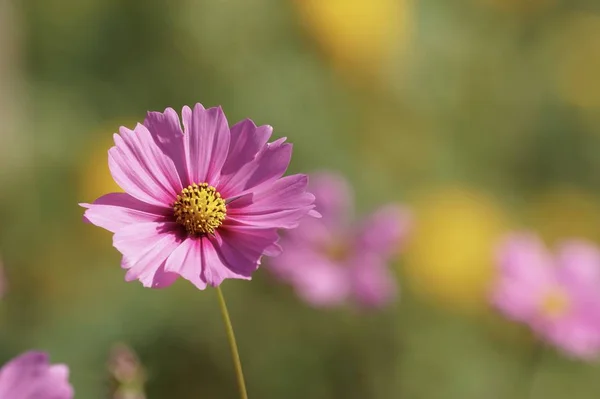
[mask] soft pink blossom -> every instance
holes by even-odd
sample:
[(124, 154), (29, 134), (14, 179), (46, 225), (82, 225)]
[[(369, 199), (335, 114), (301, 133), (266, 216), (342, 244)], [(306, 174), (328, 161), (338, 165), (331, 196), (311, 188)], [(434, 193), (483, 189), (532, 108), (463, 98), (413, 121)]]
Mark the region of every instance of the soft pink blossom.
[(270, 269), (281, 279), (292, 284), (300, 297), (313, 306), (335, 306), (350, 301), (365, 307), (380, 307), (392, 301), (397, 293), (396, 279), (389, 269), (388, 265), (389, 259), (401, 245), (409, 230), (411, 222), (411, 213), (403, 207), (396, 205), (388, 205), (381, 208), (359, 223), (352, 222), (352, 193), (346, 180), (339, 175), (323, 173), (312, 177), (310, 187), (316, 198), (317, 210), (323, 216), (319, 219), (305, 218), (297, 229), (288, 232), (281, 242), (284, 253), (270, 262)]
[(498, 256), (499, 277), (493, 288), (492, 295), (493, 304), (508, 317), (516, 321), (527, 324), (539, 337), (572, 356), (587, 359), (600, 355), (600, 252), (593, 244), (580, 240), (569, 240), (559, 244), (556, 255), (549, 252), (539, 238), (534, 235), (525, 233), (511, 235), (505, 239), (499, 247)]
[(170, 286), (179, 276), (186, 279), (202, 290), (208, 285), (217, 286), (226, 278), (250, 279), (264, 255), (272, 256), (280, 253), (277, 230), (294, 228), (306, 214), (318, 215), (313, 209), (314, 196), (305, 190), (309, 179), (304, 175), (283, 176), (291, 159), (292, 146), (283, 138), (267, 143), (272, 133), (272, 126), (256, 126), (249, 118), (230, 127), (221, 107), (206, 109), (199, 103), (192, 108), (183, 107), (181, 121), (174, 109), (168, 108), (163, 112), (149, 112), (143, 124), (138, 124), (133, 130), (123, 127), (114, 136), (115, 146), (109, 150), (108, 164), (113, 177), (125, 193), (109, 193), (90, 204), (82, 204), (86, 209), (85, 220), (114, 233), (113, 244), (123, 254), (122, 267), (127, 270), (126, 281), (140, 280), (145, 287), (160, 288)]
[(48, 355), (42, 352), (31, 351), (23, 354), (13, 359), (4, 365), (0, 370), (0, 398), (13, 399), (70, 399), (74, 397), (73, 389), (68, 380), (69, 374), (69, 370), (67, 366), (60, 364), (51, 365), (48, 359)]
[(108, 365), (108, 369), (115, 383), (112, 399), (145, 399), (144, 384), (146, 380), (145, 371), (136, 353), (127, 345), (121, 343), (115, 344), (111, 350)]

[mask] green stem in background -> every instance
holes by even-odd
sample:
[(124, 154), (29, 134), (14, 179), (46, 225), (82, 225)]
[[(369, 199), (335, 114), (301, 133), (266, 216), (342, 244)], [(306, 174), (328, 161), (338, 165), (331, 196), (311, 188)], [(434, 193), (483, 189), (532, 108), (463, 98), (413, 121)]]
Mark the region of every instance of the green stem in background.
[(521, 382), (522, 387), (517, 388), (521, 391), (524, 399), (532, 399), (534, 394), (537, 377), (545, 350), (544, 344), (540, 342), (535, 342), (527, 361), (526, 368), (523, 373), (522, 384)]
[(240, 359), (238, 349), (232, 324), (223, 294), (220, 287), (216, 287), (218, 295), (220, 307), (226, 330), (231, 351), (237, 379), (239, 391), (240, 399), (248, 399), (248, 397)]

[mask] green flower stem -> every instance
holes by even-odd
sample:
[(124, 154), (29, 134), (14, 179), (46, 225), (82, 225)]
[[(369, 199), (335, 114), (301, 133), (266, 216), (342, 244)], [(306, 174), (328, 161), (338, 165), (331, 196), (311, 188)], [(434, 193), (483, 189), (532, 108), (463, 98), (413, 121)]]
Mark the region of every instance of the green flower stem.
[(221, 313), (223, 318), (228, 337), (230, 347), (238, 384), (240, 399), (248, 399), (242, 367), (234, 332), (224, 297), (220, 287), (216, 287), (218, 295)]
[[(525, 399), (529, 399), (533, 398), (538, 374), (545, 352), (545, 345), (541, 342), (535, 342), (528, 356), (528, 360), (523, 371), (521, 380), (522, 380), (519, 390), (523, 393), (522, 397)], [(517, 393), (517, 397), (522, 396)]]

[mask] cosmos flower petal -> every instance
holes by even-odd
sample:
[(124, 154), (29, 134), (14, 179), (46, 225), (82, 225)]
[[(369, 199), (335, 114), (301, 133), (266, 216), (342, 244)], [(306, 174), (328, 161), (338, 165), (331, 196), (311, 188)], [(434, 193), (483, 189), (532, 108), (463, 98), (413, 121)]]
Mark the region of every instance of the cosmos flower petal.
[(598, 329), (598, 325), (587, 323), (583, 320), (576, 320), (574, 319), (567, 322), (557, 323), (545, 328), (536, 330), (538, 333), (557, 347), (561, 349), (563, 353), (570, 357), (582, 359), (590, 361), (597, 357), (600, 349), (600, 335)]
[(189, 181), (197, 183), (205, 182), (214, 186), (218, 181), (221, 171), (226, 159), (230, 142), (230, 132), (227, 120), (220, 106), (206, 109), (200, 104), (196, 104), (191, 113), (191, 121), (188, 111), (184, 111), (184, 119), (185, 139), (184, 143)]
[(542, 280), (546, 281), (552, 275), (549, 271), (553, 264), (553, 260), (549, 252), (541, 240), (531, 233), (516, 233), (507, 236), (502, 240), (498, 246), (496, 254), (498, 264), (505, 276), (513, 276), (530, 281), (533, 285), (538, 281)]
[[(118, 230), (113, 237), (113, 246), (128, 260), (122, 264), (132, 268), (138, 261), (142, 257), (155, 246), (161, 240), (166, 236), (170, 240), (182, 240), (174, 232), (179, 231), (178, 226), (175, 222), (147, 222), (143, 223), (134, 223)], [(160, 267), (160, 262), (157, 262), (156, 268)]]
[(516, 321), (525, 322), (532, 320), (538, 312), (540, 297), (546, 288), (556, 283), (552, 259), (549, 252), (539, 238), (529, 233), (515, 233), (507, 236), (499, 244), (497, 250), (497, 263), (500, 274), (491, 292), (491, 302), (508, 317)]
[(169, 287), (176, 279), (174, 273), (169, 273), (164, 270), (166, 259), (170, 254), (178, 245), (177, 241), (172, 240), (172, 236), (166, 235), (156, 243), (154, 247), (143, 255), (130, 265), (125, 276), (125, 281), (130, 282), (138, 279), (144, 287), (159, 288)]
[(400, 244), (406, 240), (412, 224), (412, 214), (407, 208), (395, 205), (388, 205), (380, 209), (374, 213), (363, 222), (359, 232), (358, 242), (360, 243), (362, 251), (376, 253), (382, 256), (389, 256), (395, 251), (399, 249)]
[(323, 221), (323, 218), (314, 217), (309, 213), (306, 218), (305, 216), (297, 228), (287, 231), (285, 235), (286, 241), (292, 240), (293, 245), (288, 245), (290, 248), (286, 249), (286, 253), (291, 248), (304, 248), (323, 249), (324, 243), (330, 243), (340, 239), (341, 233), (348, 232), (348, 225), (345, 230), (339, 226), (334, 227)]
[[(171, 254), (181, 243), (181, 239), (174, 234), (168, 233), (163, 233), (157, 235), (152, 242), (147, 242), (146, 250), (141, 250), (133, 258), (130, 254), (127, 258), (130, 262), (128, 265), (128, 270), (125, 277), (126, 281), (138, 280), (146, 287), (158, 288), (165, 285), (169, 281), (172, 283), (170, 276), (165, 276), (165, 270), (164, 269), (167, 259)], [(129, 239), (137, 232), (139, 232), (150, 223), (144, 224), (136, 224), (118, 231), (115, 235), (115, 247), (120, 247), (134, 245)]]
[(114, 233), (119, 229), (127, 226), (133, 223), (156, 222), (164, 220), (171, 210), (167, 208), (147, 204), (126, 193), (110, 193), (99, 198), (92, 204), (82, 203), (81, 206), (87, 209), (84, 214), (85, 220)]
[(179, 275), (175, 273), (165, 271), (165, 261), (156, 271), (153, 276), (152, 281), (148, 286), (153, 288), (158, 289), (166, 288), (172, 285), (179, 277)]
[(492, 304), (502, 312), (506, 316), (514, 321), (525, 322), (532, 320), (538, 312), (540, 292), (540, 288), (533, 290), (527, 284), (520, 281), (502, 279), (495, 284), (491, 297)]
[(559, 266), (559, 272), (564, 278), (569, 279), (582, 284), (587, 284), (600, 289), (600, 251), (593, 243), (583, 240), (571, 240), (561, 242), (558, 247), (557, 259)]
[(240, 243), (240, 247), (248, 251), (252, 251), (259, 253), (270, 254), (267, 256), (277, 256), (281, 253), (281, 249), (278, 244), (279, 236), (276, 229), (262, 229), (248, 228), (244, 226), (233, 226), (222, 232), (223, 236), (232, 241)]
[(257, 254), (262, 254), (275, 257), (280, 255), (283, 249), (278, 245), (279, 235), (275, 229), (258, 229), (251, 227), (240, 225), (235, 226), (230, 226), (226, 229), (224, 229), (214, 236), (219, 245), (228, 245), (233, 242), (237, 243), (237, 248), (246, 253), (255, 253), (250, 257), (252, 258)]
[(48, 371), (51, 376), (59, 380), (68, 380), (70, 374), (69, 369), (66, 365), (62, 364), (56, 364), (50, 366)]
[(269, 143), (257, 154), (255, 159), (247, 163), (234, 173), (225, 177), (220, 186), (223, 195), (227, 198), (234, 195), (239, 196), (251, 190), (255, 191), (259, 191), (261, 186), (268, 186), (282, 176), (287, 168), (291, 159), (292, 149), (292, 145), (285, 143), (285, 138), (281, 138), (271, 143)]
[(352, 211), (354, 207), (351, 192), (352, 191), (347, 181), (341, 176), (337, 174), (325, 172), (321, 172), (310, 177), (310, 191), (316, 196), (316, 209), (322, 216), (322, 220), (320, 223), (325, 224), (330, 230), (341, 230), (346, 229)]
[[(190, 131), (192, 124), (192, 117), (193, 113), (192, 109), (188, 106), (187, 105), (182, 107), (181, 121), (183, 126), (184, 134)], [(197, 107), (199, 105), (202, 106), (201, 104), (196, 104)], [(185, 148), (185, 140), (184, 142), (184, 150)]]
[(372, 253), (362, 252), (356, 258), (352, 260), (350, 269), (352, 288), (355, 300), (360, 306), (376, 308), (384, 306), (390, 303), (396, 298), (398, 289), (395, 276), (391, 273), (390, 269), (382, 257)]
[(283, 228), (287, 229), (297, 227), (300, 221), (314, 206), (314, 195), (306, 191), (308, 176), (299, 174), (283, 177), (259, 192), (253, 192), (229, 204), (228, 217), (232, 220), (242, 224), (262, 228)]
[(166, 108), (164, 113), (158, 112), (148, 112), (146, 118), (143, 123), (152, 135), (156, 144), (163, 153), (173, 161), (183, 186), (191, 184), (187, 179), (188, 174), (185, 159), (184, 138), (179, 117), (174, 109), (170, 108)]
[(74, 394), (72, 386), (68, 383), (68, 368), (63, 365), (50, 365), (48, 355), (42, 352), (32, 351), (23, 354), (15, 358), (4, 365), (0, 371), (0, 397), (14, 399), (69, 399), (73, 398)]
[(289, 283), (294, 283), (294, 278), (298, 275), (306, 272), (306, 265), (310, 264), (315, 262), (315, 257), (319, 260), (319, 254), (311, 244), (294, 239), (290, 242), (290, 237), (286, 234), (282, 240), (282, 249), (284, 249), (279, 256), (269, 261), (267, 265), (269, 270), (279, 279)]
[(252, 264), (252, 260), (242, 256), (236, 258), (234, 265), (242, 270), (246, 266), (251, 265), (248, 272), (244, 274), (237, 273), (227, 264), (227, 260), (217, 251), (216, 246), (223, 252), (224, 246), (214, 242), (216, 238), (203, 238), (201, 241), (202, 248), (203, 272), (202, 276), (208, 285), (215, 287), (220, 285), (226, 278), (249, 279), (252, 271), (256, 270), (256, 262)]
[(260, 259), (263, 254), (269, 253), (274, 256), (279, 254), (279, 248), (277, 244), (278, 236), (277, 232), (273, 229), (251, 229), (241, 226), (232, 226), (217, 232), (214, 237), (211, 237), (211, 241), (216, 248), (224, 266), (238, 278), (250, 279), (251, 273), (257, 269), (260, 263)]
[(231, 127), (231, 138), (229, 150), (227, 158), (221, 173), (221, 183), (227, 180), (245, 165), (255, 159), (257, 155), (267, 144), (268, 140), (272, 136), (273, 127), (266, 125), (257, 127), (251, 119), (246, 119), (237, 123)]
[(321, 257), (320, 261), (316, 260), (312, 263), (306, 265), (307, 269), (302, 273), (295, 276), (293, 283), (298, 296), (311, 305), (317, 307), (331, 307), (338, 306), (347, 300), (351, 292), (350, 280), (348, 277), (348, 270), (341, 265), (337, 265)]
[[(155, 140), (158, 134), (154, 135), (150, 132), (146, 126), (138, 123), (133, 131), (123, 127), (120, 130), (120, 135), (124, 142), (132, 152), (148, 171), (163, 190), (165, 194), (171, 197), (173, 193), (178, 193), (183, 187), (180, 177), (173, 158), (163, 151)], [(177, 159), (184, 159), (184, 154), (182, 151)]]
[(173, 251), (167, 260), (165, 267), (165, 271), (176, 273), (193, 284), (198, 288), (202, 290), (206, 288), (206, 281), (201, 278), (202, 270), (202, 256), (200, 240), (194, 239), (186, 239)]
[(115, 146), (109, 150), (109, 168), (114, 179), (124, 191), (142, 201), (150, 204), (167, 206), (181, 189), (182, 185), (173, 161), (161, 152), (155, 143), (149, 131), (145, 126), (138, 124), (134, 131), (122, 127), (119, 134), (114, 134)]

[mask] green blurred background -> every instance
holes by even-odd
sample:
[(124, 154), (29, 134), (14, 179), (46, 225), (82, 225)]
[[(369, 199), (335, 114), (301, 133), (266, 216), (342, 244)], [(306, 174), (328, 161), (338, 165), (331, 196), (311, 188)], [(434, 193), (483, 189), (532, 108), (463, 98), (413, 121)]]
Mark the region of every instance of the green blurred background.
[(550, 244), (565, 236), (600, 240), (600, 4), (597, 0), (83, 0), (0, 0), (0, 250), (9, 287), (0, 305), (0, 362), (32, 347), (50, 351), (53, 361), (69, 363), (78, 399), (110, 398), (106, 361), (112, 344), (125, 341), (135, 349), (148, 371), (148, 398), (236, 398), (235, 380), (214, 290), (198, 291), (184, 280), (163, 291), (144, 289), (137, 283), (126, 284), (109, 233), (82, 223), (78, 202), (90, 202), (103, 193), (117, 190), (108, 173), (106, 153), (117, 127), (143, 120), (146, 111), (202, 102), (206, 106), (222, 105), (231, 123), (246, 117), (274, 126), (276, 136), (287, 136), (295, 146), (291, 171), (340, 170), (354, 184), (360, 213), (392, 200), (407, 203), (416, 211), (417, 222), (411, 239), (394, 265), (402, 291), (401, 300), (387, 309), (369, 313), (349, 309), (323, 310), (309, 308), (262, 269), (251, 282), (231, 281), (224, 283), (252, 398), (411, 398), (526, 398), (526, 380), (535, 377), (533, 398), (599, 398), (600, 367), (567, 360), (549, 349), (537, 370), (531, 370), (532, 338), (520, 328), (508, 324), (487, 307), (486, 289), (493, 276), (492, 249), (499, 236), (510, 229), (536, 229)]

